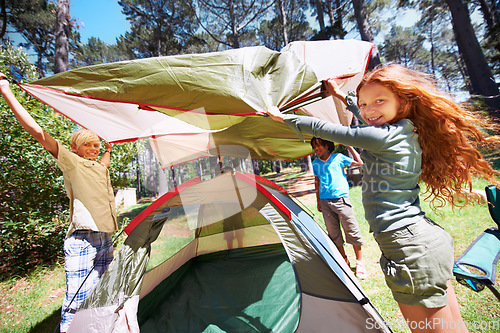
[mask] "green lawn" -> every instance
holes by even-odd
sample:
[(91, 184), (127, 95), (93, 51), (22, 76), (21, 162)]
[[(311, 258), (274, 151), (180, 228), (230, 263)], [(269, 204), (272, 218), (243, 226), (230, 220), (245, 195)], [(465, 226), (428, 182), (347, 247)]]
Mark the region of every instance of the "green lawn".
[[(0, 283), (0, 332), (52, 332), (57, 324), (65, 288), (63, 266), (59, 264), (52, 267), (41, 267), (31, 275), (23, 277), (16, 276)], [(389, 291), (385, 284), (378, 262), (380, 252), (372, 236), (368, 231), (368, 226), (363, 216), (360, 187), (353, 187), (350, 194), (354, 208), (365, 242), (363, 249), (366, 264), (370, 274), (369, 278), (360, 283), (373, 303), (395, 332), (409, 332)], [(485, 204), (477, 204), (454, 210), (447, 206), (435, 213), (430, 211), (425, 201), (422, 206), (429, 216), (443, 227), (453, 236), (455, 244), (455, 256), (459, 255), (483, 230), (494, 225)], [(471, 332), (500, 332), (500, 304), (488, 289), (476, 293), (453, 281), (463, 316)], [(314, 193), (300, 198), (300, 202), (313, 214), (320, 225), (324, 227), (322, 215), (317, 213)], [(133, 207), (121, 214), (121, 222), (126, 223), (139, 213), (148, 204), (147, 202)], [(280, 184), (287, 186), (287, 178), (291, 179), (299, 173), (289, 173), (272, 179)], [(170, 244), (177, 248), (186, 242), (185, 235), (178, 234)], [(475, 181), (474, 188), (483, 189), (486, 184), (484, 181)], [(351, 246), (345, 247), (353, 263), (354, 257)], [(160, 251), (176, 251), (163, 243)]]

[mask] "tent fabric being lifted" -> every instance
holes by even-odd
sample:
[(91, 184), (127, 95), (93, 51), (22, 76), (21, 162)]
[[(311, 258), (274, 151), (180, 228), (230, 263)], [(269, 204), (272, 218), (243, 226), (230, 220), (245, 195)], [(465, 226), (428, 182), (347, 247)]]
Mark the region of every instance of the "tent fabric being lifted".
[[(222, 174), (205, 182), (195, 178), (170, 191), (155, 201), (129, 223), (125, 230), (128, 236), (116, 257), (92, 293), (77, 312), (68, 332), (139, 332), (242, 332), (390, 332), (334, 245), (320, 226), (279, 186), (258, 176), (236, 172)], [(189, 237), (176, 253), (165, 256), (164, 244), (173, 244), (179, 239), (171, 236), (180, 230), (190, 230)], [(156, 266), (147, 270), (148, 261), (154, 261)]]
[[(26, 84), (19, 84), (23, 89), (80, 125), (93, 131), (108, 142), (122, 142), (150, 137), (157, 158), (163, 168), (201, 157), (218, 155), (271, 160), (293, 160), (312, 153), (310, 146), (300, 141), (288, 127), (274, 122), (263, 114), (270, 106), (277, 106), (288, 112), (294, 112), (348, 125), (352, 116), (339, 101), (334, 101), (332, 97), (322, 98), (320, 81), (329, 78), (336, 78), (345, 91), (355, 88), (365, 71), (373, 44), (352, 40), (291, 42), (280, 53), (263, 47), (251, 47), (204, 54), (194, 54), (149, 58), (83, 67), (54, 75)], [(314, 103), (306, 105), (300, 101), (315, 96)]]

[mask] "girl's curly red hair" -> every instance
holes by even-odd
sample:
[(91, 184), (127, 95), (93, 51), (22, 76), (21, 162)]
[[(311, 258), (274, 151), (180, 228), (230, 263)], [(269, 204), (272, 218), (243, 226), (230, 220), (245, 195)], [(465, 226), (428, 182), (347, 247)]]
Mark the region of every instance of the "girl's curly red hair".
[(457, 206), (456, 198), (463, 197), (462, 187), (467, 187), (472, 190), (472, 176), (477, 176), (485, 179), (499, 187), (500, 183), (495, 176), (500, 173), (492, 168), (488, 162), (484, 159), (478, 149), (482, 146), (496, 145), (500, 143), (500, 138), (496, 135), (487, 135), (485, 131), (498, 131), (498, 125), (480, 114), (471, 112), (467, 110), (439, 91), (433, 79), (429, 75), (398, 65), (393, 64), (386, 66), (380, 66), (364, 76), (357, 89), (357, 94), (365, 84), (376, 83), (386, 86), (398, 96), (401, 107), (399, 115), (393, 122), (403, 119), (410, 119), (416, 127), (422, 152), (422, 172), (419, 179), (427, 184), (427, 192), (434, 206), (442, 206), (447, 201)]

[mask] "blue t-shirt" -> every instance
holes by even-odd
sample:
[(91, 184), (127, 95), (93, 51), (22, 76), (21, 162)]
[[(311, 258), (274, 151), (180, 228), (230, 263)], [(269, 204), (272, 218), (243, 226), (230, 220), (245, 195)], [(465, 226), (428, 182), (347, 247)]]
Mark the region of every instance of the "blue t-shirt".
[(334, 153), (336, 154), (331, 154), (327, 161), (323, 161), (319, 158), (317, 158), (312, 162), (314, 175), (318, 177), (319, 183), (318, 191), (320, 199), (337, 199), (343, 197), (348, 196), (349, 192), (349, 185), (345, 173), (344, 168), (350, 165), (353, 160), (345, 155), (340, 153)]

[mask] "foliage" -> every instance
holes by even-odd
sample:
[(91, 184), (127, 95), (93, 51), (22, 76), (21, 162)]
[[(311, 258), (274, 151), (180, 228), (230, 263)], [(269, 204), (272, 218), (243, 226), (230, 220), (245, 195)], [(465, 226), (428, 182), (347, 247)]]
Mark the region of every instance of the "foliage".
[(259, 38), (265, 46), (273, 50), (279, 51), (284, 45), (283, 35), (274, 33), (279, 30), (281, 24), (279, 18), (274, 18), (271, 20), (265, 20), (260, 23), (258, 34)]
[(255, 36), (255, 27), (258, 27), (258, 23), (261, 19), (265, 18), (274, 1), (266, 0), (258, 0), (254, 1), (242, 0), (197, 0), (197, 17), (200, 25), (213, 39), (229, 48), (239, 48), (243, 46), (255, 45), (256, 38), (253, 45), (248, 43), (249, 36)]
[(47, 63), (53, 63), (54, 50), (55, 42), (56, 6), (53, 2), (46, 0), (11, 0), (6, 3), (10, 12), (8, 22), (28, 41), (20, 45), (27, 47), (32, 46), (37, 54), (37, 67), (39, 75), (42, 76), (51, 68)]
[(131, 23), (131, 32), (120, 38), (118, 44), (126, 43), (135, 56), (134, 58), (140, 58), (166, 55), (179, 54), (192, 43), (196, 43), (197, 39), (192, 39), (198, 27), (194, 18), (194, 12), (192, 8), (191, 0), (186, 1), (172, 0), (161, 0), (157, 1), (151, 0), (122, 0), (118, 3), (123, 7), (122, 11)]
[(225, 48), (223, 47), (217, 42), (209, 36), (209, 34), (203, 31), (198, 31), (193, 37), (193, 42), (189, 45), (188, 45), (184, 51), (186, 54), (199, 53), (203, 53), (223, 51)]
[[(306, 16), (303, 10), (304, 4), (302, 0), (292, 0), (288, 1), (284, 1), (284, 8), (286, 19), (286, 31), (288, 40), (291, 41), (307, 40), (311, 39), (314, 33), (313, 29), (310, 26)], [(267, 47), (273, 50), (279, 51), (286, 45), (283, 33), (283, 21), (280, 14), (280, 17), (276, 16), (269, 20), (265, 19), (261, 21), (258, 31), (259, 40)], [(279, 8), (275, 9), (278, 13)], [(276, 2), (277, 7), (279, 2)]]
[(79, 43), (74, 47), (73, 58), (71, 61), (71, 67), (75, 68), (83, 66), (95, 65), (96, 64), (107, 63), (131, 59), (130, 54), (121, 49), (117, 44), (109, 45), (107, 44), (99, 38), (91, 37), (86, 44)]
[(380, 49), (381, 54), (386, 60), (398, 63), (408, 67), (417, 67), (426, 61), (428, 57), (428, 51), (423, 46), (425, 40), (424, 36), (417, 34), (413, 28), (404, 28), (400, 26), (393, 26), (390, 31), (383, 46)]

